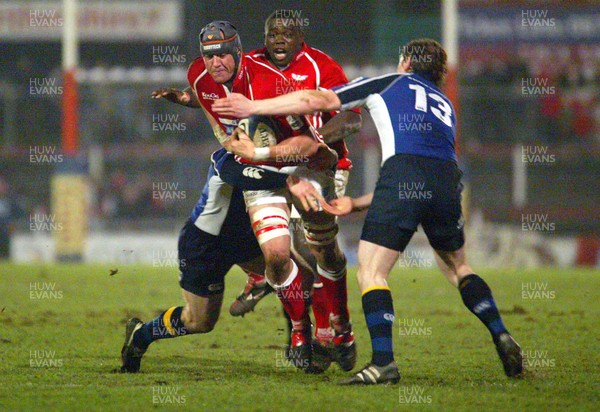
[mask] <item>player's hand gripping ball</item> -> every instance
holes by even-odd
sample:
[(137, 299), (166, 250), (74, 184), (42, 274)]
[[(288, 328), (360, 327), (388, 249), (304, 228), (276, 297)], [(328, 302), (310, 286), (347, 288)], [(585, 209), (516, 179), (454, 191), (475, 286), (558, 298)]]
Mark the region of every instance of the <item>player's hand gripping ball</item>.
[(280, 132), (276, 123), (271, 116), (253, 115), (238, 122), (238, 127), (244, 131), (254, 143), (256, 147), (266, 147), (275, 145), (277, 142), (277, 136)]

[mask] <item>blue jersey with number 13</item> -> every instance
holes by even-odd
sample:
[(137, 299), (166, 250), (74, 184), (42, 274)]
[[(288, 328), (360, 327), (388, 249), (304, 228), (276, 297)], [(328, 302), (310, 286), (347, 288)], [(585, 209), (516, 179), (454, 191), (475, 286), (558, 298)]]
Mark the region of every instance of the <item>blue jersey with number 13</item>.
[(360, 106), (367, 108), (373, 118), (378, 131), (382, 147), (382, 164), (390, 157), (396, 154), (408, 154), (457, 161), (455, 149), (456, 119), (454, 110), (450, 101), (433, 82), (417, 74), (391, 74), (369, 79), (359, 79), (346, 85), (333, 89), (341, 100), (343, 110)]

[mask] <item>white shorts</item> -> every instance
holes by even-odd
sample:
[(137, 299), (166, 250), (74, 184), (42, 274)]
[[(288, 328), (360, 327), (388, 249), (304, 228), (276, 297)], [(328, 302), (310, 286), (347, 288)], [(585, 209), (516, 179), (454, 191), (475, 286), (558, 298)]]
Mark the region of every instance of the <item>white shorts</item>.
[[(280, 169), (281, 173), (292, 175), (304, 178), (310, 181), (327, 201), (332, 200), (337, 197), (337, 175), (334, 181), (333, 173), (326, 171), (318, 171), (310, 169), (305, 166), (288, 166)], [(291, 204), (291, 195), (287, 187), (270, 190), (243, 191), (245, 203), (247, 208), (260, 205), (282, 203)], [(347, 176), (345, 181), (347, 183)]]

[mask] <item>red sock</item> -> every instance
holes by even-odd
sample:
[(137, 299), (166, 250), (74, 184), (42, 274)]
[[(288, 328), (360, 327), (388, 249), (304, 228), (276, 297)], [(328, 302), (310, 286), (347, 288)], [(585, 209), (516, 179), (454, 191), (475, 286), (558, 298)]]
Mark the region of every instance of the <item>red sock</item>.
[(287, 280), (280, 286), (273, 286), (277, 295), (281, 301), (284, 308), (290, 317), (294, 330), (300, 330), (306, 326), (308, 317), (308, 306), (310, 291), (306, 290), (303, 290), (302, 281), (302, 277), (295, 263), (292, 261), (293, 268)]
[(313, 285), (312, 304), (312, 308), (316, 325), (315, 337), (323, 344), (327, 344), (333, 339), (333, 331), (330, 325), (330, 310), (323, 284), (320, 282), (317, 284)]
[(318, 267), (320, 278), (323, 283), (323, 288), (322, 288), (325, 298), (329, 305), (329, 310), (332, 317), (332, 322), (337, 332), (343, 331), (349, 323), (349, 313), (347, 304), (348, 298), (347, 292), (346, 269), (344, 269), (343, 276), (332, 277), (332, 273), (325, 272), (322, 268)]

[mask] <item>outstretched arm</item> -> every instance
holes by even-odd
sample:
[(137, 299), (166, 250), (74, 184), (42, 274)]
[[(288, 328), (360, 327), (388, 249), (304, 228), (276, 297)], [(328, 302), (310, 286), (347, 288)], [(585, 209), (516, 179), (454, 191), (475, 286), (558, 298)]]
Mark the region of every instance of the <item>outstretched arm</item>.
[(309, 114), (318, 111), (333, 111), (338, 110), (341, 106), (341, 102), (334, 91), (328, 90), (301, 90), (273, 98), (261, 100), (250, 100), (241, 94), (233, 93), (228, 97), (224, 99), (218, 99), (213, 104), (213, 108), (215, 112), (240, 118), (244, 118), (254, 114), (265, 115), (304, 114)]
[(373, 197), (373, 193), (369, 193), (364, 195), (357, 198), (353, 198), (346, 196), (341, 197), (333, 200), (329, 203), (333, 210), (326, 209), (327, 212), (338, 216), (342, 216), (347, 215), (353, 212), (361, 211), (367, 208), (371, 205)]
[(163, 98), (171, 102), (182, 105), (188, 107), (196, 108), (200, 107), (200, 103), (194, 92), (192, 92), (190, 86), (187, 89), (181, 90), (174, 88), (160, 88), (152, 92), (152, 98), (157, 99)]

